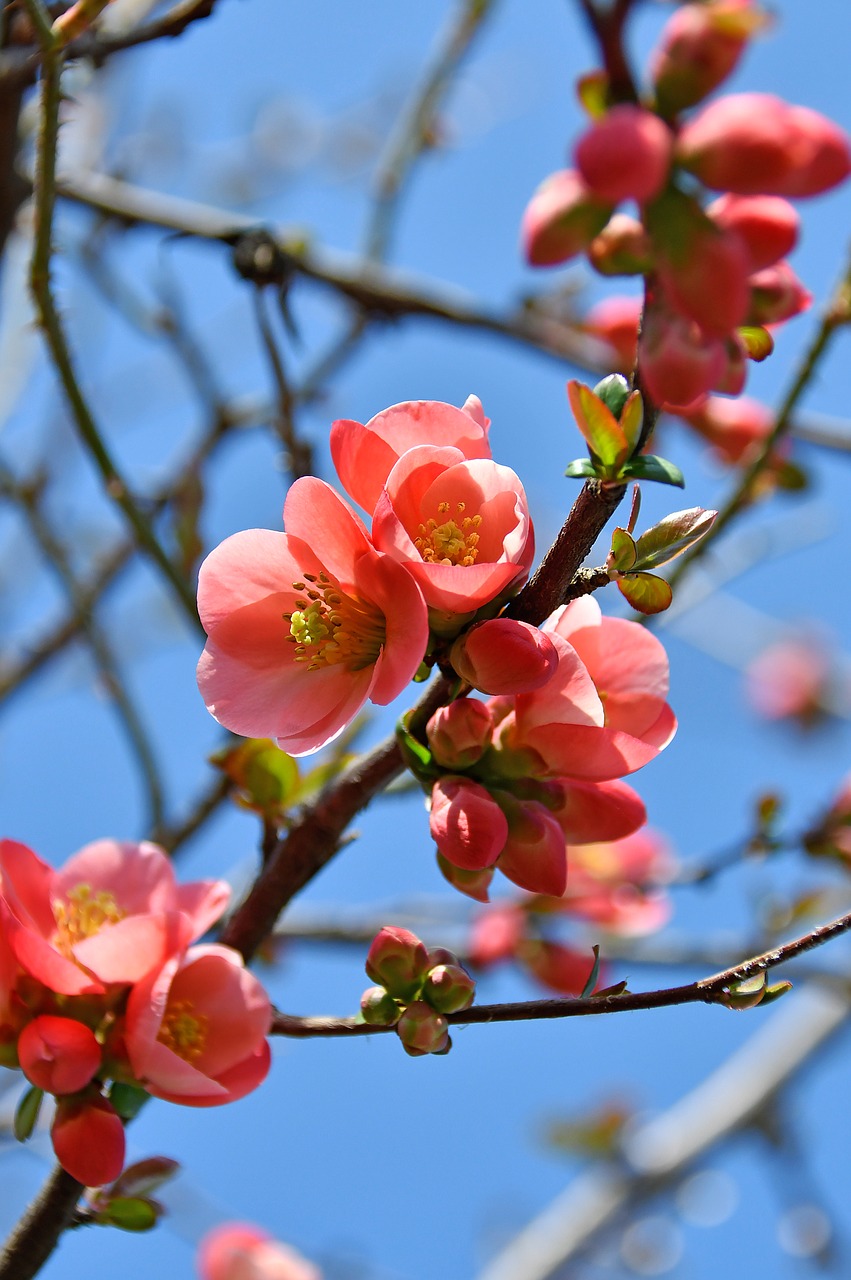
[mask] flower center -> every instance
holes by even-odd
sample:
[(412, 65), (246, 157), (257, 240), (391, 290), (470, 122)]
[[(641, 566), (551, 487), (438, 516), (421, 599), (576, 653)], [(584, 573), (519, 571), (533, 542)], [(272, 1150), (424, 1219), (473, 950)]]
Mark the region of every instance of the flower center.
[(307, 670), (312, 671), (340, 664), (353, 672), (374, 665), (386, 638), (385, 617), (378, 608), (349, 596), (323, 572), (318, 575), (304, 574), (305, 581), (292, 583), (293, 589), (303, 594), (292, 613), (282, 615), (289, 626), (288, 642), (294, 644), (296, 661), (307, 663)]
[(118, 906), (112, 893), (102, 890), (93, 893), (90, 884), (82, 883), (67, 891), (66, 900), (53, 902), (53, 912), (57, 927), (57, 945), (66, 956), (70, 956), (74, 945), (86, 938), (98, 934), (104, 926), (116, 924), (127, 914)]
[(477, 531), (482, 521), (481, 514), (470, 517), (463, 516), (466, 505), (463, 501), (456, 504), (457, 520), (449, 516), (450, 504), (444, 501), (438, 505), (438, 516), (445, 519), (440, 523), (432, 517), (419, 527), (415, 545), (425, 562), (437, 564), (470, 566), (475, 563), (478, 553), (479, 535)]
[(206, 1045), (208, 1022), (206, 1015), (196, 1014), (192, 1002), (188, 1000), (177, 1000), (169, 1004), (163, 1018), (157, 1039), (181, 1058), (190, 1063), (201, 1055)]

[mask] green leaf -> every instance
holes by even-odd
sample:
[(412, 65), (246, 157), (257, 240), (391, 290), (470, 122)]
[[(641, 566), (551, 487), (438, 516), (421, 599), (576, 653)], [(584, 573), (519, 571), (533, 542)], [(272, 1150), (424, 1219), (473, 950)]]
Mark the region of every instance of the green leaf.
[(771, 355), (774, 349), (774, 340), (770, 331), (763, 327), (755, 326), (742, 326), (737, 330), (737, 334), (745, 348), (748, 358), (756, 362), (761, 362)]
[(618, 571), (625, 572), (633, 568), (636, 558), (636, 545), (631, 535), (624, 528), (616, 527), (612, 532), (611, 550), (607, 562), (607, 567)]
[(120, 1082), (114, 1082), (109, 1093), (109, 1099), (119, 1116), (124, 1120), (132, 1120), (139, 1113), (151, 1096), (144, 1089), (138, 1086)]
[(642, 534), (636, 542), (635, 569), (652, 569), (671, 561), (706, 534), (716, 519), (717, 512), (696, 507), (671, 514)]
[(16, 1139), (20, 1142), (25, 1142), (31, 1136), (37, 1122), (45, 1091), (32, 1085), (21, 1097), (16, 1109), (13, 1122), (13, 1132)]
[(635, 390), (629, 396), (624, 405), (619, 418), (620, 424), (625, 436), (629, 450), (634, 450), (638, 443), (642, 430), (644, 418), (643, 400), (639, 391)]
[(611, 412), (616, 420), (620, 420), (624, 407), (630, 396), (630, 390), (628, 382), (624, 375), (617, 373), (613, 373), (602, 379), (593, 389), (593, 395), (599, 398)]
[(682, 473), (676, 465), (665, 459), (652, 455), (641, 455), (626, 463), (621, 470), (620, 474), (621, 478), (635, 478), (673, 485), (682, 488), (686, 484)]
[(176, 1160), (162, 1156), (155, 1156), (138, 1161), (124, 1169), (111, 1188), (113, 1197), (128, 1198), (148, 1197), (178, 1173), (181, 1166)]
[(762, 1001), (765, 995), (767, 982), (765, 970), (754, 976), (732, 984), (721, 996), (719, 1001), (735, 1012), (753, 1008)]
[(434, 778), (438, 776), (441, 771), (434, 765), (432, 754), (427, 745), (423, 744), (408, 731), (404, 719), (397, 724), (396, 731), (396, 736), (406, 765), (425, 789), (429, 791)]
[(587, 457), (584, 457), (571, 461), (568, 465), (564, 473), (567, 478), (582, 478), (592, 479), (597, 477), (597, 472), (591, 459)]
[(792, 989), (793, 985), (790, 981), (784, 980), (766, 987), (760, 1004), (764, 1005), (768, 1004), (783, 996)]
[(300, 769), (294, 758), (283, 751), (269, 738), (249, 738), (234, 747), (224, 749), (211, 757), (211, 762), (233, 782), (238, 791), (237, 801), (243, 807), (259, 813), (270, 820), (279, 824), (296, 799), (300, 783)]
[(578, 426), (588, 445), (593, 460), (599, 460), (607, 471), (619, 466), (628, 454), (627, 442), (623, 431), (609, 407), (584, 384), (571, 380), (567, 386), (569, 401)]
[(158, 1206), (149, 1199), (138, 1197), (115, 1197), (110, 1200), (105, 1208), (96, 1215), (97, 1222), (102, 1225), (110, 1225), (125, 1231), (139, 1233), (148, 1231), (156, 1225), (159, 1214)]
[(601, 963), (600, 950), (599, 945), (595, 944), (592, 948), (594, 956), (594, 963), (588, 978), (579, 998), (587, 998), (592, 995), (598, 981)]
[(608, 109), (608, 96), (609, 82), (607, 74), (601, 70), (595, 70), (579, 77), (576, 86), (577, 97), (580, 103), (592, 120), (599, 120), (605, 115)]
[(617, 577), (617, 586), (633, 608), (647, 616), (665, 611), (672, 602), (672, 589), (664, 579), (644, 572)]

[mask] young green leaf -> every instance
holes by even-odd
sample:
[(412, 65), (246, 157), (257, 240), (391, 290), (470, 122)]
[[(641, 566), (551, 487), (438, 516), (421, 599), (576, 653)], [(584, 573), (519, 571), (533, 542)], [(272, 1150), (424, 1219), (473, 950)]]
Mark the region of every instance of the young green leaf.
[(568, 398), (578, 426), (588, 445), (593, 460), (598, 460), (607, 472), (616, 469), (628, 456), (627, 440), (621, 426), (607, 405), (585, 385), (574, 380), (568, 383)]
[(650, 615), (665, 611), (672, 603), (672, 589), (664, 579), (648, 573), (641, 572), (616, 578), (618, 588), (634, 609), (646, 615)]
[(642, 455), (632, 459), (623, 466), (620, 473), (621, 478), (635, 478), (673, 485), (682, 488), (686, 484), (682, 473), (676, 465), (665, 459), (652, 455)]
[(565, 471), (565, 476), (569, 478), (574, 478), (591, 479), (596, 478), (597, 472), (591, 459), (587, 457), (584, 457), (571, 461), (568, 465)]
[(636, 542), (635, 568), (643, 570), (653, 569), (674, 559), (708, 532), (715, 520), (717, 512), (697, 507), (673, 513), (642, 534)]
[(17, 1141), (24, 1142), (31, 1136), (37, 1122), (45, 1091), (32, 1085), (22, 1096), (15, 1111), (13, 1123), (13, 1132)]
[(612, 532), (611, 550), (607, 559), (607, 568), (623, 572), (631, 570), (635, 564), (636, 558), (636, 545), (630, 534), (624, 528), (616, 527)]
[(592, 996), (598, 980), (601, 965), (600, 946), (595, 944), (592, 948), (594, 956), (594, 963), (588, 978), (582, 991), (580, 998), (586, 998)]

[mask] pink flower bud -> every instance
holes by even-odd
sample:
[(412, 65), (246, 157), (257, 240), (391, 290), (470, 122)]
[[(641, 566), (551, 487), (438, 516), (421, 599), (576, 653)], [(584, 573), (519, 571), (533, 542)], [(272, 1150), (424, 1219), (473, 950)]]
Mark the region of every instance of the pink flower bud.
[(534, 266), (557, 265), (583, 251), (605, 225), (612, 211), (610, 204), (603, 203), (591, 193), (575, 170), (563, 170), (550, 175), (537, 189), (524, 212), (521, 225), (521, 240), (527, 261)]
[(792, 638), (781, 640), (765, 648), (747, 668), (747, 694), (752, 706), (764, 717), (771, 720), (794, 719), (804, 724), (810, 724), (824, 713), (825, 705), (829, 700), (829, 665), (827, 656), (821, 646), (811, 638), (806, 639)]
[(447, 775), (436, 782), (433, 787), (430, 820), (431, 834), (444, 858), (458, 867), (467, 870), (479, 871), (494, 864), (502, 851), (508, 834), (508, 823), (504, 813), (485, 787), (465, 777)]
[(650, 68), (660, 109), (667, 115), (672, 115), (701, 101), (730, 74), (735, 67), (750, 35), (767, 20), (748, 0), (715, 0), (715, 3), (686, 4), (677, 9), (663, 29), (659, 46), (651, 57)]
[(655, 307), (648, 310), (640, 341), (639, 359), (645, 384), (651, 396), (657, 403), (672, 406), (688, 406), (711, 390), (723, 375), (726, 365), (725, 345), (720, 339), (704, 335), (698, 325)]
[(830, 120), (807, 108), (794, 106), (771, 94), (750, 93), (725, 96), (711, 103), (680, 132), (677, 146), (678, 160), (710, 188), (742, 194), (772, 194), (797, 197), (819, 194), (841, 183), (851, 171), (851, 155), (845, 133)]
[(375, 986), (368, 989), (363, 993), (360, 1003), (361, 1011), (364, 1020), (368, 1025), (393, 1026), (397, 1022), (402, 1009), (383, 986)]
[(476, 983), (460, 965), (439, 965), (430, 972), (423, 989), (422, 999), (439, 1012), (445, 1014), (457, 1012), (469, 1008), (474, 1000)]
[(760, 448), (773, 427), (774, 419), (770, 410), (763, 404), (747, 397), (729, 399), (719, 396), (710, 396), (697, 407), (689, 411), (686, 419), (697, 432), (712, 445), (715, 453), (722, 461), (735, 465), (748, 460), (756, 448)]
[(490, 743), (493, 730), (492, 714), (486, 704), (473, 698), (459, 698), (437, 710), (428, 723), (426, 732), (429, 745), (436, 761), (441, 767), (449, 769), (467, 769), (479, 760)]
[(631, 373), (635, 365), (637, 350), (639, 320), (643, 303), (639, 297), (618, 295), (603, 300), (592, 307), (585, 316), (582, 328), (589, 334), (608, 344), (612, 348), (613, 356), (612, 366), (616, 371)]
[(405, 1010), (396, 1027), (396, 1031), (406, 1050), (412, 1056), (420, 1056), (431, 1053), (441, 1053), (446, 1051), (450, 1044), (448, 1025), (445, 1017), (423, 1001), (415, 1001)]
[(784, 197), (768, 195), (742, 196), (729, 193), (720, 197), (709, 206), (706, 212), (717, 225), (726, 230), (736, 232), (746, 246), (750, 259), (751, 271), (757, 271), (772, 265), (790, 253), (797, 243), (800, 219), (794, 207)]
[(804, 286), (788, 262), (784, 260), (752, 275), (749, 282), (751, 287), (751, 301), (748, 322), (752, 324), (765, 325), (782, 323), (809, 308), (814, 298)]
[(670, 305), (687, 319), (697, 322), (706, 333), (720, 338), (745, 321), (749, 301), (748, 278), (751, 268), (746, 246), (736, 233), (714, 229), (708, 219), (703, 219), (700, 225), (693, 227), (686, 254), (668, 255), (659, 247), (659, 278)]
[(125, 1153), (125, 1138), (123, 1124), (112, 1106), (103, 1096), (95, 1095), (90, 1097), (67, 1099), (59, 1098), (51, 1132), (52, 1143), (58, 1162), (69, 1175), (86, 1186), (101, 1186), (115, 1180), (121, 1172)]
[(651, 244), (643, 224), (631, 216), (621, 213), (615, 213), (600, 233), (594, 238), (588, 250), (590, 264), (602, 275), (636, 275), (649, 273), (653, 265)]
[(446, 859), (438, 850), (437, 855), (437, 862), (439, 870), (449, 884), (459, 891), (478, 902), (487, 903), (489, 899), (489, 889), (495, 873), (494, 867), (490, 867), (477, 871), (467, 870), (457, 867)]
[(748, 363), (746, 349), (736, 333), (727, 336), (725, 343), (725, 367), (720, 377), (714, 385), (713, 389), (729, 396), (739, 396), (743, 390), (747, 379)]
[(450, 650), (450, 660), (459, 676), (483, 692), (494, 695), (528, 693), (543, 686), (551, 677), (558, 663), (558, 656), (554, 645), (545, 633), (532, 625), (509, 618), (496, 618), (477, 624), (458, 638)]
[(564, 834), (557, 820), (543, 805), (536, 801), (517, 801), (512, 798), (506, 805), (509, 811), (509, 835), (499, 861), (499, 869), (514, 883), (530, 892), (558, 896), (564, 893), (567, 882), (568, 868)]
[(387, 926), (381, 929), (371, 944), (365, 965), (367, 976), (374, 982), (385, 988), (392, 995), (401, 998), (409, 997), (419, 990), (428, 970), (428, 953), (426, 947), (416, 935), (403, 928)]
[(615, 204), (630, 197), (643, 204), (656, 196), (666, 183), (671, 162), (673, 135), (665, 123), (655, 114), (633, 104), (621, 104), (612, 108), (602, 119), (595, 121), (577, 143), (575, 153), (577, 166), (587, 186), (598, 199)]
[(31, 1083), (49, 1093), (57, 1095), (76, 1093), (89, 1084), (101, 1065), (101, 1049), (91, 1029), (74, 1019), (42, 1014), (25, 1026), (18, 1040), (18, 1052), (21, 1068)]
[[(594, 957), (558, 943), (542, 940), (525, 942), (517, 957), (543, 985), (560, 994), (572, 997), (579, 997), (590, 977), (594, 964)], [(603, 986), (602, 971), (597, 986)]]
[(321, 1280), (319, 1270), (286, 1245), (274, 1240), (263, 1230), (247, 1223), (231, 1222), (221, 1225), (205, 1235), (199, 1246), (197, 1260), (198, 1272), (202, 1280)]

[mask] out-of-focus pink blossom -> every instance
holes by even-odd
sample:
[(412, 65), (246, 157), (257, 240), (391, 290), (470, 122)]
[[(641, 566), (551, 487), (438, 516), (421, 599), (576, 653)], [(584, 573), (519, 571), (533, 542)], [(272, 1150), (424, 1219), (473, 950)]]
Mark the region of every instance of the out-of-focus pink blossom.
[(765, 23), (767, 17), (749, 0), (710, 0), (710, 3), (689, 3), (681, 5), (669, 19), (662, 31), (659, 45), (651, 57), (650, 70), (660, 108), (667, 114), (674, 114), (699, 102), (728, 77), (737, 64), (749, 37)]
[(761, 447), (774, 426), (774, 416), (766, 406), (748, 397), (727, 398), (719, 396), (709, 396), (686, 415), (688, 423), (712, 445), (714, 451), (722, 461), (735, 465), (746, 462), (756, 449)]
[[(430, 608), (450, 617), (471, 613), (518, 587), (527, 576), (534, 554), (534, 539), (525, 491), (514, 471), (485, 459), (466, 460), (457, 448), (422, 446), (409, 449), (393, 467), (375, 509), (372, 531), (376, 546), (403, 566), (418, 584)], [(393, 610), (400, 615), (403, 606), (397, 600)]]
[(800, 218), (795, 208), (784, 197), (769, 195), (757, 195), (745, 196), (728, 193), (718, 198), (705, 211), (716, 224), (726, 230), (736, 232), (747, 247), (752, 273), (772, 265), (792, 252), (797, 242), (800, 224)]
[(744, 242), (735, 231), (715, 228), (707, 218), (696, 222), (684, 252), (680, 249), (674, 258), (659, 249), (658, 276), (669, 305), (688, 320), (696, 322), (705, 335), (722, 337), (745, 321), (750, 298), (748, 277), (751, 270), (750, 257)]
[(85, 1094), (67, 1098), (59, 1098), (51, 1130), (51, 1139), (58, 1162), (67, 1173), (85, 1186), (98, 1187), (115, 1180), (122, 1171), (125, 1153), (125, 1136), (122, 1122), (109, 1101), (102, 1096)]
[(828, 190), (842, 182), (851, 171), (851, 154), (846, 133), (830, 120), (805, 107), (795, 106), (771, 94), (745, 93), (721, 97), (707, 106), (680, 131), (677, 146), (678, 159), (710, 188), (745, 195), (769, 194), (794, 197), (812, 196)]
[(631, 373), (634, 368), (637, 354), (639, 321), (642, 309), (642, 299), (636, 296), (617, 295), (603, 300), (591, 307), (584, 318), (582, 326), (584, 331), (606, 343), (611, 347), (615, 357), (613, 368), (617, 371)]
[(41, 1015), (29, 1022), (22, 1031), (18, 1040), (18, 1053), (21, 1069), (33, 1085), (55, 1095), (71, 1094), (80, 1091), (93, 1079), (101, 1064), (101, 1048), (91, 1028), (74, 1019), (51, 1015)]
[(746, 677), (747, 696), (752, 706), (764, 717), (771, 720), (794, 719), (807, 725), (822, 716), (829, 701), (829, 662), (823, 647), (812, 639), (807, 640), (790, 638), (778, 641), (764, 649), (748, 666)]
[(189, 1106), (212, 1106), (234, 1101), (260, 1085), (269, 1070), (270, 1054), (266, 1039), (271, 1019), (270, 999), (257, 979), (244, 968), (240, 955), (232, 949), (218, 944), (192, 947), (183, 958), (175, 957), (134, 987), (127, 1003), (125, 1043), (135, 1078), (154, 1096)]
[(488, 435), (490, 420), (486, 418), (480, 400), (471, 394), (461, 410), (444, 402), (416, 401), (396, 404), (374, 416), (365, 424), (350, 420), (337, 420), (332, 425), (330, 435), (331, 455), (342, 485), (351, 498), (369, 513), (373, 512), (382, 488), (395, 464), (407, 449), (422, 445), (448, 446), (458, 449), (466, 459), (491, 457)]
[(751, 296), (748, 320), (750, 324), (765, 325), (779, 324), (792, 318), (810, 307), (814, 297), (805, 287), (788, 262), (783, 260), (752, 275), (749, 281)]
[(637, 936), (657, 931), (667, 922), (671, 913), (670, 899), (662, 886), (673, 872), (673, 861), (667, 845), (655, 831), (645, 828), (626, 838), (611, 842), (576, 846), (568, 849), (570, 875), (566, 891), (562, 897), (563, 909), (613, 933), (623, 936)]
[(284, 510), (287, 533), (255, 529), (235, 534), (211, 552), (200, 569), (198, 603), (208, 642), (198, 666), (198, 683), (210, 713), (231, 731), (250, 737), (272, 737), (292, 755), (311, 753), (332, 740), (352, 720), (368, 698), (381, 706), (393, 700), (414, 676), (425, 651), (428, 633), (427, 612), (419, 587), (394, 558), (375, 550), (354, 511), (325, 482), (306, 476), (290, 486)]
[[(518, 958), (540, 983), (559, 994), (570, 997), (580, 996), (589, 980), (595, 963), (594, 956), (553, 941), (531, 939), (522, 944), (518, 952)], [(595, 990), (605, 986), (607, 979), (602, 965)]]
[(527, 262), (535, 266), (547, 266), (559, 264), (583, 251), (606, 224), (612, 211), (611, 203), (599, 200), (589, 189), (575, 170), (563, 170), (550, 175), (536, 190), (524, 212), (521, 225), (521, 241)]
[(504, 848), (508, 834), (508, 822), (502, 810), (485, 787), (467, 777), (447, 775), (437, 780), (433, 786), (430, 815), (430, 831), (441, 853), (451, 864), (466, 870), (478, 871), (493, 865)]
[(608, 111), (605, 116), (594, 122), (578, 141), (575, 150), (576, 163), (583, 180), (594, 195), (602, 201), (616, 204), (625, 199), (633, 199), (642, 204), (656, 196), (667, 182), (673, 147), (673, 135), (665, 123), (654, 113), (633, 104), (619, 104)]
[(588, 248), (588, 257), (592, 266), (602, 275), (623, 275), (646, 274), (652, 270), (653, 260), (652, 248), (648, 234), (642, 223), (631, 216), (616, 212)]
[(514, 903), (499, 903), (476, 916), (472, 924), (468, 947), (468, 954), (473, 965), (480, 968), (485, 968), (502, 961), (513, 958), (519, 944), (525, 935), (526, 921), (525, 913), (520, 906)]
[(288, 1246), (272, 1239), (268, 1233), (251, 1224), (231, 1222), (221, 1225), (205, 1235), (199, 1246), (197, 1258), (198, 1273), (202, 1280), (321, 1280), (321, 1273), (317, 1268)]
[(57, 872), (23, 844), (9, 840), (0, 841), (0, 874), (3, 898), (8, 912), (9, 942), (20, 966), (50, 990), (65, 995), (102, 993), (108, 984), (135, 982), (206, 931), (224, 911), (230, 893), (226, 883), (208, 881), (179, 885), (167, 856), (156, 845), (103, 839), (85, 846)]
[(494, 695), (530, 692), (545, 685), (555, 670), (559, 659), (554, 646), (545, 632), (529, 624), (509, 618), (496, 618), (477, 624), (457, 639), (450, 650), (450, 661), (459, 676), (480, 691)]
[(696, 322), (688, 320), (656, 305), (648, 309), (641, 334), (639, 358), (646, 387), (653, 400), (659, 404), (682, 407), (691, 405), (715, 387), (724, 374), (727, 362), (724, 342), (719, 337), (706, 335)]

